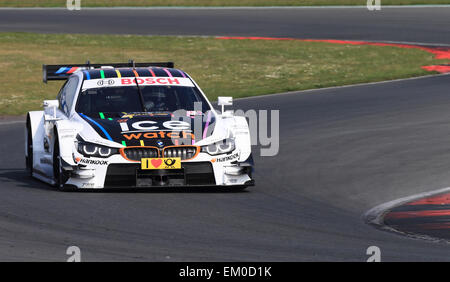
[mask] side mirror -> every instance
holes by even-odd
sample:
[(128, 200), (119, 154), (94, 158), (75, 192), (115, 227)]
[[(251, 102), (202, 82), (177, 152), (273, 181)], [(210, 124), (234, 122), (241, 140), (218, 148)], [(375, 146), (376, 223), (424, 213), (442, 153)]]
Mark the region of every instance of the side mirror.
[(44, 118), (46, 121), (50, 121), (59, 120), (59, 119), (57, 116), (57, 109), (59, 106), (59, 101), (57, 100), (44, 100), (43, 104), (44, 110)]
[(233, 98), (231, 97), (218, 97), (218, 105), (221, 106), (222, 110), (222, 115), (224, 112), (224, 106), (231, 106), (233, 103)]

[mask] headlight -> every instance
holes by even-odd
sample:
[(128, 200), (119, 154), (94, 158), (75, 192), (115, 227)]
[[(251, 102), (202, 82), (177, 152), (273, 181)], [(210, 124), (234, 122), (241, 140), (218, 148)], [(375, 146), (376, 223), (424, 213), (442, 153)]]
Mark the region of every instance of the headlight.
[(110, 148), (105, 146), (97, 145), (95, 144), (82, 141), (79, 141), (77, 147), (78, 152), (82, 154), (87, 157), (95, 157), (106, 158), (114, 154), (118, 154), (118, 149), (114, 148)]
[(211, 145), (202, 146), (201, 149), (202, 152), (205, 152), (211, 155), (215, 155), (227, 153), (234, 151), (235, 147), (235, 144), (234, 139), (229, 138), (221, 141), (210, 144)]

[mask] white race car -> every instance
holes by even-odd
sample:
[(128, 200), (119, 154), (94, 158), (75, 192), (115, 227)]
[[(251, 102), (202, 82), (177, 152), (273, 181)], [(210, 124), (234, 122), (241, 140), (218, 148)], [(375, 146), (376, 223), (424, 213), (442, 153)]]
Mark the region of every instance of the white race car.
[(216, 186), (241, 189), (255, 184), (252, 178), (253, 164), (249, 128), (245, 117), (234, 115), (232, 111), (224, 111), (224, 106), (232, 104), (232, 97), (219, 97), (218, 104), (223, 111), (216, 111), (192, 78), (181, 70), (173, 68), (173, 63), (130, 63), (103, 64), (43, 65), (44, 80), (66, 80), (55, 100), (45, 100), (43, 111), (32, 111), (27, 114), (25, 152), (27, 169), (32, 176), (57, 187), (61, 190), (109, 188), (186, 187), (203, 187)]

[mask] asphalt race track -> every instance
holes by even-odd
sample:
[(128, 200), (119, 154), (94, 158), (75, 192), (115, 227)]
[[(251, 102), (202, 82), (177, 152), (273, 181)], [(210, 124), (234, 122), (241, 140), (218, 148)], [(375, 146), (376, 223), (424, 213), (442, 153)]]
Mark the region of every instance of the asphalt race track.
[(384, 7), (380, 12), (369, 11), (365, 8), (337, 8), (339, 9), (321, 8), (297, 9), (293, 8), (275, 9), (136, 9), (129, 10), (117, 9), (83, 9), (79, 11), (69, 11), (65, 9), (47, 10), (20, 9), (22, 10), (0, 9), (0, 31), (18, 31), (68, 33), (85, 33), (100, 34), (105, 33), (159, 35), (208, 35), (290, 37), (303, 38), (326, 39), (368, 40), (381, 41), (403, 41), (412, 42), (450, 44), (450, 30), (448, 26), (450, 15), (450, 8), (392, 8)]
[[(259, 148), (254, 147), (257, 186), (241, 193), (209, 192), (122, 192), (62, 193), (26, 176), (24, 169), (23, 138), (24, 132), (23, 123), (0, 122), (0, 134), (4, 140), (0, 145), (0, 260), (66, 260), (67, 246), (75, 245), (81, 248), (83, 260), (220, 261), (366, 261), (366, 248), (374, 245), (380, 247), (382, 261), (450, 261), (450, 245), (418, 240), (379, 230), (365, 223), (363, 214), (376, 205), (402, 197), (450, 186), (450, 117), (449, 74), (408, 80), (267, 96), (236, 101), (234, 109), (280, 109), (280, 153), (274, 157), (258, 157)], [(289, 10), (228, 10), (212, 12), (190, 10), (184, 14), (197, 13), (198, 22), (206, 21), (203, 17), (213, 18), (215, 13), (222, 13), (217, 22), (212, 21), (201, 30), (194, 31), (194, 25), (182, 24), (173, 17), (181, 10), (158, 11), (157, 16), (167, 18), (166, 23), (154, 22), (165, 28), (158, 33), (183, 34), (312, 37), (317, 26), (316, 38), (411, 41), (449, 44), (450, 8), (428, 9), (383, 9), (367, 33), (359, 32), (359, 20), (368, 18), (372, 14), (358, 15), (357, 9)], [(8, 24), (6, 19), (12, 10), (2, 10), (0, 14), (0, 30), (66, 32), (63, 26), (56, 27), (47, 23), (61, 16), (62, 10), (46, 11), (47, 17), (38, 17), (43, 11), (23, 10), (18, 18)], [(139, 16), (129, 21), (122, 20), (115, 26), (98, 25), (89, 30), (74, 29), (78, 32), (115, 32), (118, 26), (120, 34), (134, 26), (144, 25), (144, 14), (155, 11), (136, 11)], [(236, 24), (220, 25), (227, 17), (245, 20), (248, 26), (239, 28)], [(84, 11), (82, 16), (92, 23), (97, 12), (106, 17), (107, 11)], [(271, 14), (266, 23), (261, 16), (261, 12)], [(148, 34), (156, 34), (156, 28), (150, 26)], [(304, 24), (309, 26), (303, 31), (297, 27)], [(279, 17), (286, 12), (285, 21)], [(77, 27), (89, 25), (79, 22)]]

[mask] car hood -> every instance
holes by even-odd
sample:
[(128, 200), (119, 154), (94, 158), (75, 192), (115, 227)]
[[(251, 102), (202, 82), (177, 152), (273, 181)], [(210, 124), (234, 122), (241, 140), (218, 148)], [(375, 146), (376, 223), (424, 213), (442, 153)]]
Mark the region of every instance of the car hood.
[[(169, 113), (160, 114), (138, 113), (126, 113), (119, 115), (109, 115), (103, 113), (97, 117), (92, 115), (87, 115), (80, 113), (79, 116), (90, 126), (84, 130), (83, 136), (88, 136), (90, 130), (94, 130), (103, 138), (127, 146), (152, 146), (161, 147), (177, 145), (192, 145), (213, 134), (215, 123), (215, 115), (211, 112), (204, 114), (193, 114), (188, 111), (185, 117), (177, 119), (173, 119), (173, 114)], [(199, 126), (194, 131), (194, 124), (198, 124)]]

